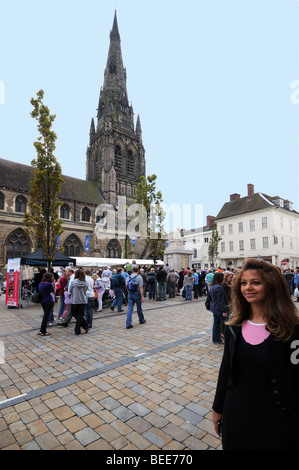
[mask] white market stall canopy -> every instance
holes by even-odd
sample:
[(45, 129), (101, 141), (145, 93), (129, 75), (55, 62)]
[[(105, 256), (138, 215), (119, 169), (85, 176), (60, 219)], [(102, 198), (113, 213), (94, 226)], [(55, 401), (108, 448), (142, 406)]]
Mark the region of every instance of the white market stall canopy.
[[(94, 267), (105, 268), (108, 266), (112, 267), (116, 266), (123, 267), (127, 262), (131, 263), (134, 259), (136, 262), (137, 266), (154, 266), (154, 261), (150, 259), (137, 259), (133, 258), (129, 259), (129, 258), (124, 259), (120, 258), (108, 258), (86, 257), (74, 257), (76, 261), (76, 267)], [(156, 260), (156, 265), (159, 266), (164, 265), (164, 262), (160, 260)]]

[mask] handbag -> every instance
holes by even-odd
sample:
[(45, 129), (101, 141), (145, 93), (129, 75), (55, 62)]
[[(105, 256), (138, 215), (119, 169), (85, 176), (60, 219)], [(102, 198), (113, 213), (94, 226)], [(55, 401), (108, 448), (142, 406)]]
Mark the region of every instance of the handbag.
[(299, 297), (299, 290), (297, 286), (294, 291), (294, 295), (295, 297)]
[(210, 306), (211, 298), (210, 292), (208, 290), (207, 297), (205, 302), (205, 306), (207, 310), (210, 310)]
[(41, 303), (41, 296), (39, 292), (37, 293), (36, 293), (33, 295), (31, 300), (33, 301), (31, 302), (37, 303)]

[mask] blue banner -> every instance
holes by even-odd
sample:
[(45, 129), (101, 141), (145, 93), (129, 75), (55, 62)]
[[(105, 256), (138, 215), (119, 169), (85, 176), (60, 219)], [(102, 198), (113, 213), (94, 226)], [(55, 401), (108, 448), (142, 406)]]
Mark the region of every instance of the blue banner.
[(89, 246), (90, 238), (89, 236), (85, 236), (85, 251), (89, 251)]

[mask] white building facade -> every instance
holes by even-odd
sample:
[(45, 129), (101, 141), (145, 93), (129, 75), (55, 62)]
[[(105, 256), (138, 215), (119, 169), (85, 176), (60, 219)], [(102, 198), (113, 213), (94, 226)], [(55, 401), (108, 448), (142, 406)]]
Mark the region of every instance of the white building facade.
[(219, 253), (218, 266), (224, 267), (231, 266), (241, 266), (247, 257), (257, 257), (271, 262), (281, 268), (286, 266), (292, 269), (299, 265), (299, 213), (293, 210), (292, 203), (278, 196), (271, 197), (261, 193), (254, 193), (254, 186), (249, 183), (247, 196), (242, 198), (237, 194), (230, 195), (230, 202), (225, 203), (215, 219), (219, 234), (222, 238), (219, 244)]
[(184, 231), (183, 240), (184, 249), (192, 251), (190, 267), (193, 267), (205, 270), (210, 268), (211, 265), (208, 254), (208, 249), (213, 230), (215, 217), (211, 216), (207, 216), (207, 225), (203, 227)]

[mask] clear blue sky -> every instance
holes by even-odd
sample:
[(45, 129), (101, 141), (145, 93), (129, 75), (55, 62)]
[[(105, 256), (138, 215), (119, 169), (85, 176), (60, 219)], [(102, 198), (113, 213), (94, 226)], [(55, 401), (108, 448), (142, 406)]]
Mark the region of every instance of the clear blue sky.
[(45, 102), (56, 117), (54, 128), (58, 136), (56, 154), (64, 174), (84, 179), (86, 150), (88, 143), (91, 118), (95, 116), (108, 53), (110, 31), (116, 9), (122, 44), (123, 63), (127, 70), (127, 91), (136, 116), (140, 115), (147, 162), (147, 174), (156, 173), (165, 204), (202, 204), (204, 215), (216, 215), (232, 193), (247, 194), (247, 183), (253, 183), (257, 191), (290, 199), (299, 212), (298, 162), (299, 108), (298, 32), (299, 0), (158, 0), (145, 1), (135, 0), (54, 0), (47, 2), (31, 0), (0, 1), (0, 157), (27, 164), (36, 156), (33, 142), (37, 137), (36, 123), (30, 116), (31, 109), (30, 100), (40, 88), (45, 91)]

